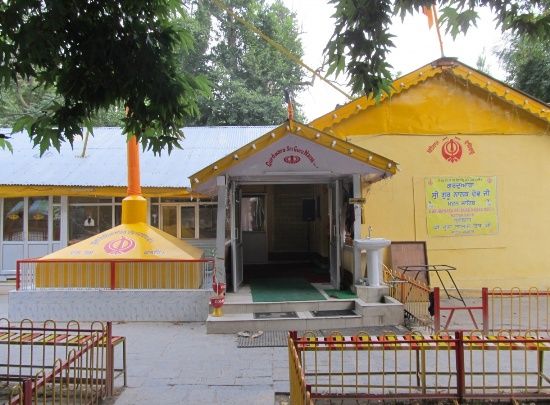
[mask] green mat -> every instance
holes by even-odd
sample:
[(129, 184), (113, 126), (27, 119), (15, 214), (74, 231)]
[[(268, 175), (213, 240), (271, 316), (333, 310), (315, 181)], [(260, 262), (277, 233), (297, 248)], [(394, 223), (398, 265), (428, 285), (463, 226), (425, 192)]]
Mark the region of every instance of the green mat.
[(254, 302), (272, 302), (295, 301), (326, 300), (325, 298), (319, 291), (303, 278), (258, 278), (250, 281), (251, 293)]
[(343, 299), (352, 299), (357, 298), (357, 295), (353, 292), (349, 290), (348, 290), (327, 289), (324, 290), (327, 295), (332, 298)]

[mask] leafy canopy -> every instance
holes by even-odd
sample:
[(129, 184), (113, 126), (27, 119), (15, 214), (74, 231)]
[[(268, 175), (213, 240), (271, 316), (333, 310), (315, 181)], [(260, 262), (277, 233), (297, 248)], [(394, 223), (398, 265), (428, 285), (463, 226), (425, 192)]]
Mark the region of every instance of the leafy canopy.
[(176, 50), (183, 55), (193, 48), (193, 39), (181, 22), (186, 12), (178, 0), (129, 0), (107, 1), (72, 0), (47, 1), (35, 0), (16, 0), (0, 3), (0, 82), (6, 87), (19, 79), (34, 81), (39, 88), (52, 89), (56, 96), (38, 111), (29, 112), (17, 120), (12, 131), (26, 129), (42, 153), (52, 145), (59, 150), (61, 141), (72, 142), (75, 136), (80, 135), (83, 123), (89, 126), (92, 115), (113, 105), (125, 106), (129, 112), (124, 119), (124, 132), (130, 136), (135, 134), (145, 147), (159, 153), (165, 146), (170, 151), (181, 137), (180, 129), (186, 120), (198, 113), (197, 97), (208, 91), (206, 79), (184, 71), (176, 56)]
[[(198, 44), (191, 57), (182, 62), (192, 71), (200, 71), (208, 78), (212, 88), (212, 97), (200, 97), (199, 102), (200, 115), (191, 122), (198, 125), (258, 125), (279, 124), (286, 116), (286, 108), (283, 104), (284, 88), (289, 89), (293, 93), (299, 92), (304, 83), (304, 75), (302, 69), (269, 44), (249, 27), (242, 24), (243, 20), (274, 40), (300, 59), (303, 54), (296, 18), (279, 0), (271, 3), (263, 0), (217, 0), (213, 1), (190, 1), (194, 6), (191, 13), (192, 19), (189, 24)], [(297, 115), (300, 116), (299, 105)]]
[(336, 8), (334, 16), (336, 23), (333, 35), (325, 49), (326, 62), (328, 66), (328, 72), (337, 74), (346, 73), (351, 87), (354, 93), (374, 94), (377, 98), (383, 93), (389, 94), (391, 90), (391, 81), (390, 66), (386, 61), (387, 54), (394, 45), (390, 28), (392, 14), (399, 14), (403, 20), (409, 14), (420, 12), (423, 6), (430, 6), (435, 4), (440, 12), (440, 23), (444, 29), (454, 37), (461, 33), (466, 33), (469, 27), (477, 23), (478, 16), (476, 9), (482, 6), (489, 6), (494, 13), (497, 27), (514, 35), (521, 35), (542, 38), (550, 38), (550, 9), (548, 0), (442, 0), (438, 1), (428, 0), (329, 0)]
[(499, 54), (499, 58), (503, 65), (507, 73), (507, 81), (517, 88), (547, 103), (550, 103), (550, 39), (531, 38), (524, 36), (517, 37), (509, 38), (505, 46)]

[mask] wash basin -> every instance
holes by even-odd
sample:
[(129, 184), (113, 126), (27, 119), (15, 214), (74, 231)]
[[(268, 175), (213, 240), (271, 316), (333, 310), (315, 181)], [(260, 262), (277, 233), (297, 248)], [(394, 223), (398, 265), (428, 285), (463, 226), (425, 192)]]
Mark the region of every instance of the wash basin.
[(381, 249), (390, 245), (392, 241), (382, 238), (367, 238), (363, 239), (354, 239), (354, 243), (359, 249), (363, 249), (369, 251)]

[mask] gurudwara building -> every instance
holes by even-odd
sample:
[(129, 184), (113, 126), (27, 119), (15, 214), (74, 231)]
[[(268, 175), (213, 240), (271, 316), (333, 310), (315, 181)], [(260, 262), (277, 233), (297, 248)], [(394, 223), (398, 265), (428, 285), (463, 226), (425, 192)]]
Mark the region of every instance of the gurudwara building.
[[(550, 259), (544, 252), (550, 237), (550, 184), (543, 175), (550, 172), (550, 119), (549, 106), (449, 57), (432, 62), (394, 81), (393, 94), (376, 104), (372, 98), (362, 97), (306, 124), (289, 120), (276, 127), (210, 127), (184, 128), (183, 148), (158, 158), (144, 151), (141, 161), (143, 194), (147, 201), (147, 219), (149, 224), (204, 250), (206, 256), (213, 256), (231, 291), (237, 291), (254, 271), (285, 272), (278, 266), (259, 269), (258, 265), (305, 260), (315, 262), (335, 288), (358, 282), (366, 276), (359, 249), (354, 249), (354, 240), (372, 235), (396, 242), (425, 242), (427, 263), (456, 266), (455, 280), (464, 288), (498, 287), (550, 287), (547, 275)], [(93, 135), (75, 142), (73, 149), (63, 144), (61, 152), (47, 151), (41, 158), (24, 133), (13, 135), (14, 154), (0, 150), (0, 274), (5, 277), (13, 276), (18, 259), (42, 256), (120, 224), (121, 200), (126, 193), (125, 140), (119, 128), (96, 128)], [(386, 266), (393, 266), (389, 247), (383, 257)]]

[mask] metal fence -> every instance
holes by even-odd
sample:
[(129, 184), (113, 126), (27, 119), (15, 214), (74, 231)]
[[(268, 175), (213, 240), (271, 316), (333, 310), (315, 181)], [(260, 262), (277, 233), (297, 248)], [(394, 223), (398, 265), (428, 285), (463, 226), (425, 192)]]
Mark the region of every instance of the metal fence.
[(510, 334), (515, 334), (527, 331), (531, 333), (535, 333), (540, 336), (550, 337), (550, 289), (544, 290), (539, 290), (534, 287), (526, 291), (522, 291), (518, 288), (514, 288), (510, 290), (503, 290), (500, 288), (495, 288), (486, 292), (487, 296), (488, 311), (486, 323), (489, 332), (494, 333), (498, 331), (506, 331)]
[(37, 324), (27, 320), (17, 323), (11, 323), (5, 319), (0, 319), (0, 352), (2, 360), (0, 367), (0, 377), (2, 381), (0, 392), (7, 404), (13, 405), (20, 404), (97, 404), (101, 399), (112, 395), (115, 376), (124, 374), (124, 383), (126, 383), (126, 373), (125, 354), (122, 369), (114, 369), (114, 347), (119, 343), (125, 343), (124, 337), (113, 337), (111, 324), (93, 323), (88, 327), (81, 327), (79, 323), (73, 321), (61, 326), (52, 321)]
[(541, 337), (550, 337), (550, 290), (539, 290), (533, 287), (526, 291), (521, 291), (518, 287), (510, 290), (504, 290), (497, 288), (490, 290), (486, 288), (481, 289), (481, 298), (469, 298), (469, 305), (452, 305), (451, 301), (442, 301), (439, 289), (434, 287), (434, 315), (433, 319), (435, 332), (450, 332), (456, 330), (481, 331), (485, 334), (497, 334), (506, 333), (510, 335), (527, 334), (534, 334)]
[(402, 273), (392, 270), (384, 265), (384, 281), (390, 288), (390, 296), (404, 304), (405, 317), (406, 323), (410, 326), (421, 327), (432, 331), (433, 320), (429, 311), (430, 305), (430, 290), (429, 286)]
[(364, 333), (353, 336), (343, 336), (337, 333), (325, 338), (308, 334), (298, 337), (296, 332), (291, 332), (288, 339), (291, 398), (291, 404), (324, 404), (334, 400), (349, 401), (382, 400), (451, 400), (478, 399), (501, 400), (519, 399), (550, 400), (550, 380), (548, 376), (550, 366), (543, 356), (544, 352), (550, 350), (550, 341), (532, 336), (510, 336), (502, 335), (485, 337), (478, 333), (465, 335), (461, 331), (451, 335), (427, 335), (413, 334), (402, 336), (391, 335), (381, 336), (370, 336)]
[(49, 260), (28, 259), (17, 261), (16, 280), (16, 290), (31, 290), (49, 288), (83, 289), (211, 289), (214, 266), (214, 259), (186, 260), (64, 260)]

